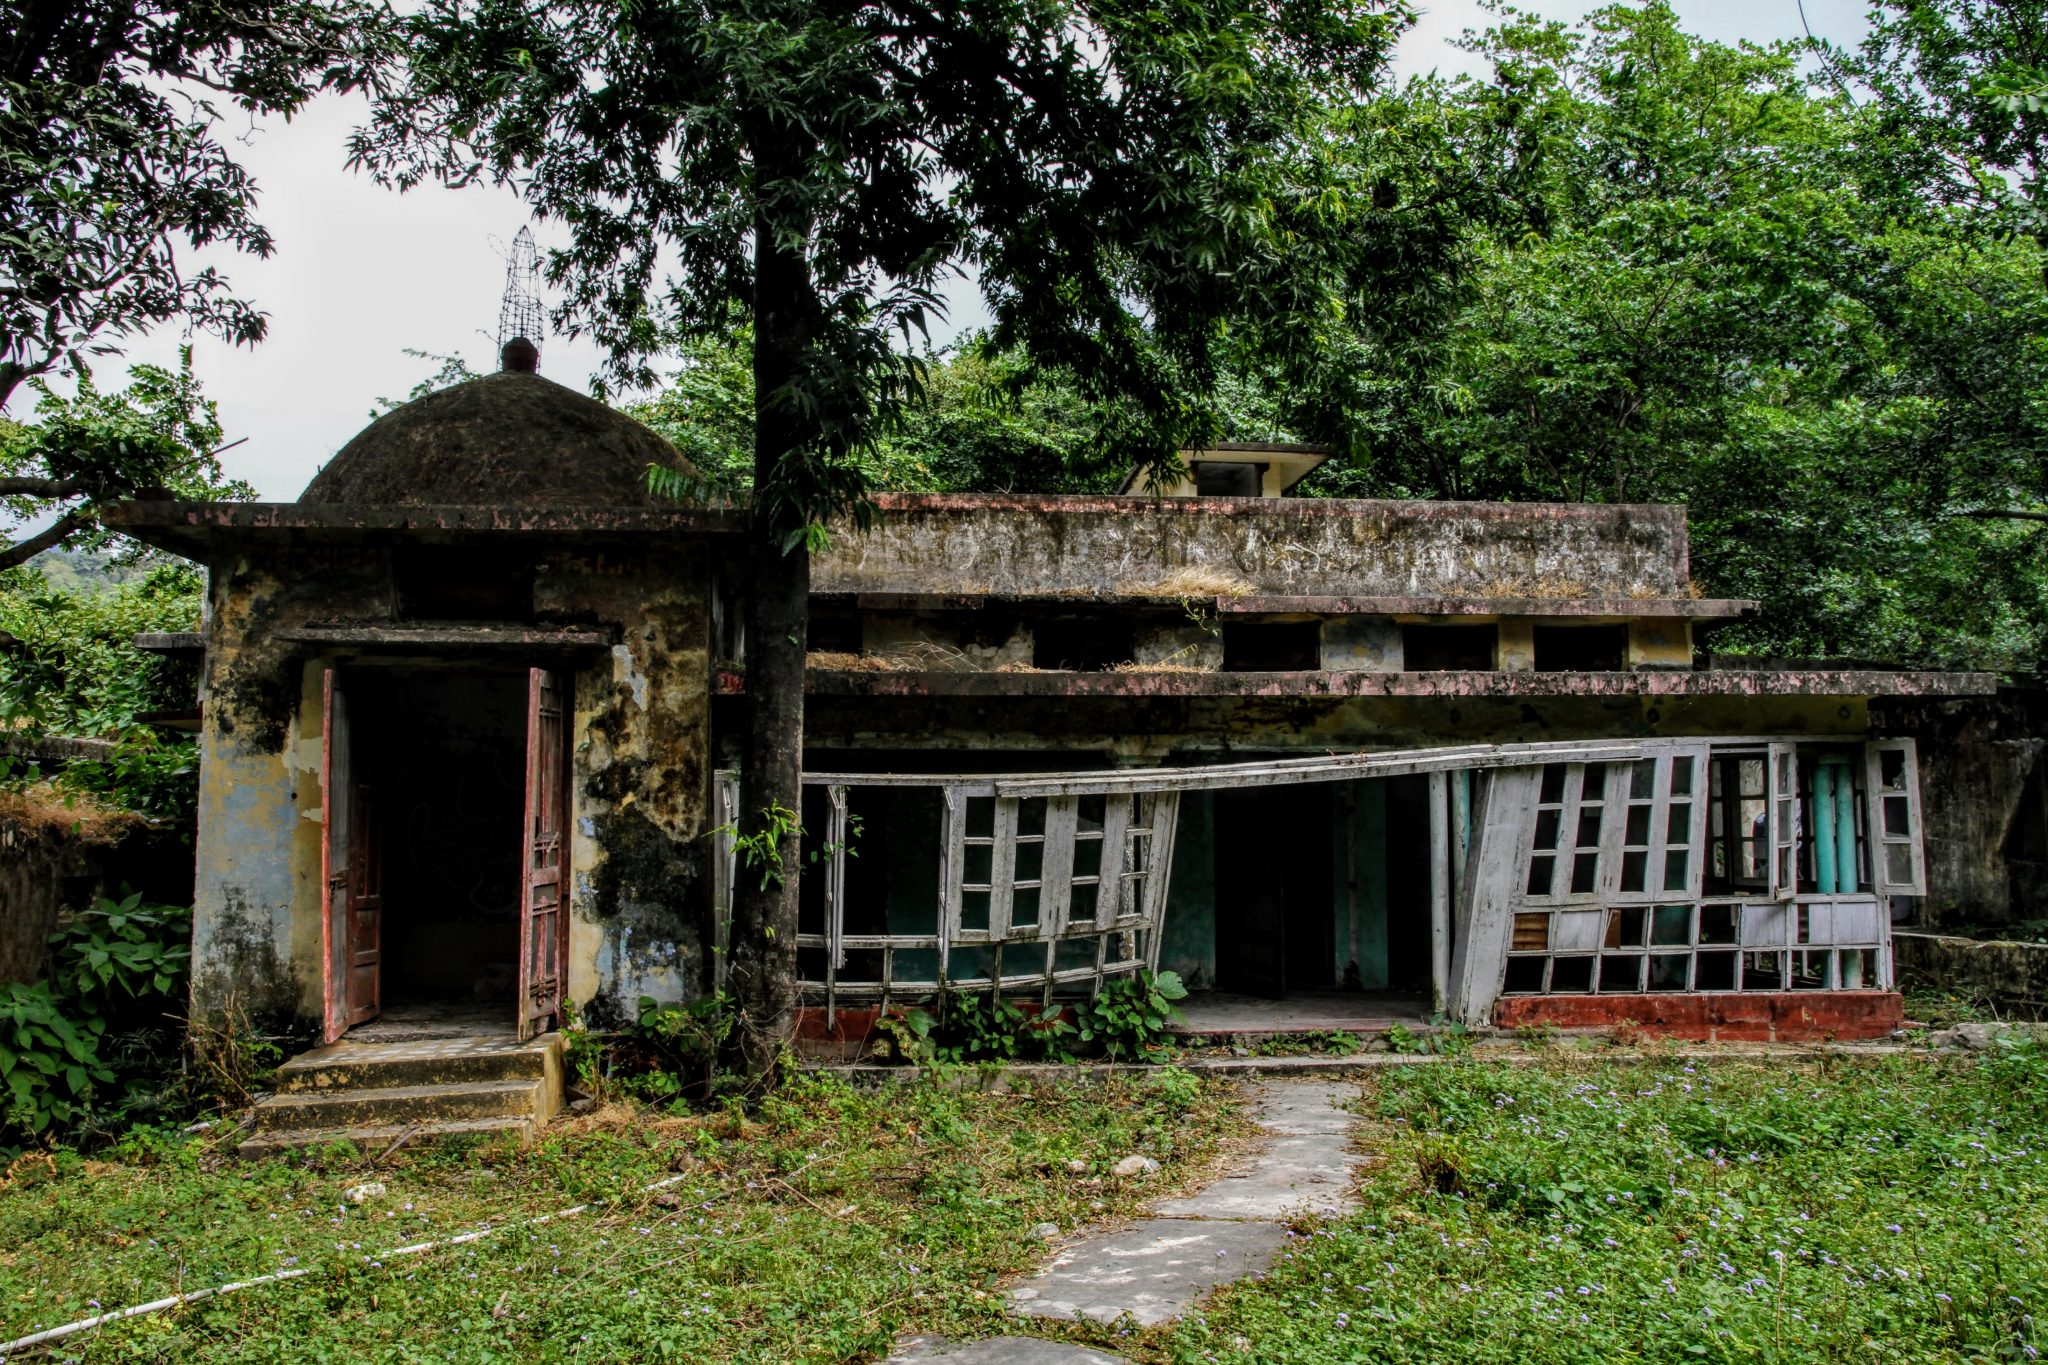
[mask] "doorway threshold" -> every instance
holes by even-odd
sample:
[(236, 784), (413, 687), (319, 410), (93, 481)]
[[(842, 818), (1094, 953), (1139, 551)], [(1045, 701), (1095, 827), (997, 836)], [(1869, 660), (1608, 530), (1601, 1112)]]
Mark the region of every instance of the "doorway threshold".
[(1397, 1024), (1412, 1028), (1427, 1023), (1428, 997), (1418, 994), (1378, 992), (1301, 992), (1270, 998), (1220, 991), (1195, 992), (1178, 1003), (1183, 1019), (1172, 1031), (1181, 1036), (1217, 1038), (1244, 1035), (1264, 1035), (1330, 1032), (1383, 1032)]
[(510, 1004), (480, 1005), (463, 1002), (403, 1004), (386, 1008), (375, 1018), (347, 1030), (342, 1041), (360, 1044), (383, 1044), (466, 1039), (516, 1041), (517, 1029)]

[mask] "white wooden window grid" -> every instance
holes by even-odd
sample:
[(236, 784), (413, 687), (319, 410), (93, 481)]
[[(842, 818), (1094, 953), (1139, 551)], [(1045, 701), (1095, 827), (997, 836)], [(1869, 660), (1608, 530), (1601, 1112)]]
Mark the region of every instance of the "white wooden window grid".
[[(797, 934), (798, 950), (824, 970), (799, 978), (800, 991), (826, 1004), (829, 1027), (845, 1002), (927, 997), (945, 991), (1038, 992), (1047, 1003), (1061, 987), (1098, 992), (1104, 979), (1156, 967), (1179, 798), (1178, 791), (1014, 797), (997, 795), (991, 782), (936, 782), (944, 795), (937, 931), (925, 934), (849, 934), (844, 931), (849, 793), (854, 783), (828, 784), (823, 931)], [(931, 955), (937, 972), (913, 979), (898, 975), (898, 954), (913, 951)], [(873, 976), (848, 977), (848, 952), (877, 953), (880, 967)]]
[(1614, 905), (1595, 909), (1524, 910), (1516, 912), (1505, 983), (1506, 994), (1642, 994), (1720, 991), (1771, 993), (1805, 990), (1881, 989), (1890, 979), (1891, 965), (1883, 905), (1875, 896), (1801, 896), (1790, 902), (1715, 898), (1696, 901)]
[(1790, 900), (1797, 894), (1800, 868), (1801, 810), (1798, 753), (1794, 744), (1774, 743), (1767, 747), (1769, 884), (1771, 895), (1778, 900)]
[[(1881, 989), (1893, 978), (1887, 916), (1881, 896), (1925, 890), (1916, 764), (1911, 741), (1873, 741), (1865, 748), (1867, 809), (1860, 813), (1857, 846), (1837, 856), (1886, 860), (1891, 883), (1854, 893), (1801, 894), (1799, 880), (1805, 846), (1801, 807), (1805, 799), (1797, 744), (1788, 741), (1731, 750), (1706, 744), (1650, 745), (1634, 764), (1609, 764), (1600, 803), (1602, 872), (1598, 897), (1554, 889), (1594, 826), (1580, 814), (1591, 804), (1583, 765), (1552, 765), (1528, 815), (1521, 847), (1526, 877), (1512, 903), (1504, 986), (1508, 994)], [(1762, 767), (1764, 886), (1726, 896), (1702, 895), (1709, 854), (1708, 801), (1723, 760), (1732, 759), (1721, 794), (1725, 820), (1744, 823), (1723, 831), (1729, 859), (1740, 860), (1749, 830), (1742, 814), (1741, 759)], [(1550, 894), (1534, 863), (1552, 859)], [(1892, 849), (1871, 831), (1887, 830)]]
[(1868, 807), (1865, 826), (1870, 882), (1881, 895), (1924, 895), (1926, 891), (1925, 859), (1922, 838), (1922, 821), (1916, 745), (1911, 739), (1874, 741), (1866, 747), (1864, 792)]
[(1528, 904), (1558, 904), (1576, 901), (1599, 902), (1607, 889), (1601, 884), (1610, 805), (1607, 799), (1612, 771), (1623, 764), (1547, 763), (1541, 776), (1523, 863), (1527, 874), (1521, 899)]

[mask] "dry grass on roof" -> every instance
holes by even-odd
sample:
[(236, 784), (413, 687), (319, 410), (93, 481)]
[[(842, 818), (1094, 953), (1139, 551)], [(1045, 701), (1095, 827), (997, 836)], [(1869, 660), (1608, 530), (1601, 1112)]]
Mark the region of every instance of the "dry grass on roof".
[(1122, 582), (1116, 586), (1120, 594), (1140, 596), (1184, 597), (1244, 597), (1256, 592), (1256, 586), (1242, 576), (1226, 570), (1199, 566), (1184, 566), (1156, 579), (1140, 583)]
[(112, 843), (130, 831), (149, 825), (149, 820), (138, 814), (105, 805), (90, 795), (59, 790), (47, 781), (16, 790), (0, 792), (0, 828), (40, 837), (75, 837), (88, 843)]

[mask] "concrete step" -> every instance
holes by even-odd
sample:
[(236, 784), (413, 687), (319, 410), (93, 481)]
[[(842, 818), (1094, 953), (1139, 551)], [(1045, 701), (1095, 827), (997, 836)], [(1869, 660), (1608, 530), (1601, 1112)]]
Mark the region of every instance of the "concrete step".
[(297, 1056), (278, 1068), (275, 1089), (282, 1094), (388, 1087), (451, 1085), (518, 1080), (540, 1080), (548, 1075), (552, 1042), (538, 1041), (534, 1044), (476, 1045), (444, 1048), (354, 1044), (344, 1041)]
[(258, 1160), (347, 1141), (367, 1156), (376, 1157), (400, 1138), (405, 1137), (404, 1150), (446, 1141), (512, 1135), (523, 1145), (531, 1145), (540, 1127), (533, 1119), (522, 1117), (500, 1117), (445, 1122), (283, 1130), (257, 1133), (237, 1146), (237, 1155), (243, 1159)]
[(258, 1132), (404, 1125), (411, 1123), (441, 1123), (501, 1117), (540, 1121), (551, 1115), (546, 1079), (523, 1079), (435, 1085), (381, 1086), (341, 1090), (282, 1092), (263, 1100), (251, 1113)]

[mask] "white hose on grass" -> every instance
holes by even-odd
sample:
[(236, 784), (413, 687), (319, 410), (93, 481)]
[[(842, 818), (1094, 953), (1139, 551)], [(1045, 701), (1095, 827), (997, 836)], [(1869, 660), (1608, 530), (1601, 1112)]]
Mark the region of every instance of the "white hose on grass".
[[(105, 1313), (0, 1343), (0, 1365), (4, 1365), (14, 1353), (50, 1344), (81, 1332), (219, 1296), (318, 1273), (318, 1266), (282, 1270), (247, 1279), (191, 1291)], [(381, 1254), (388, 1257), (417, 1255), (441, 1248), (473, 1242), (501, 1231), (533, 1226), (587, 1212), (591, 1205), (580, 1204), (556, 1212), (476, 1230), (437, 1240), (407, 1245)], [(637, 1193), (648, 1194), (687, 1179), (679, 1174), (643, 1187)]]

